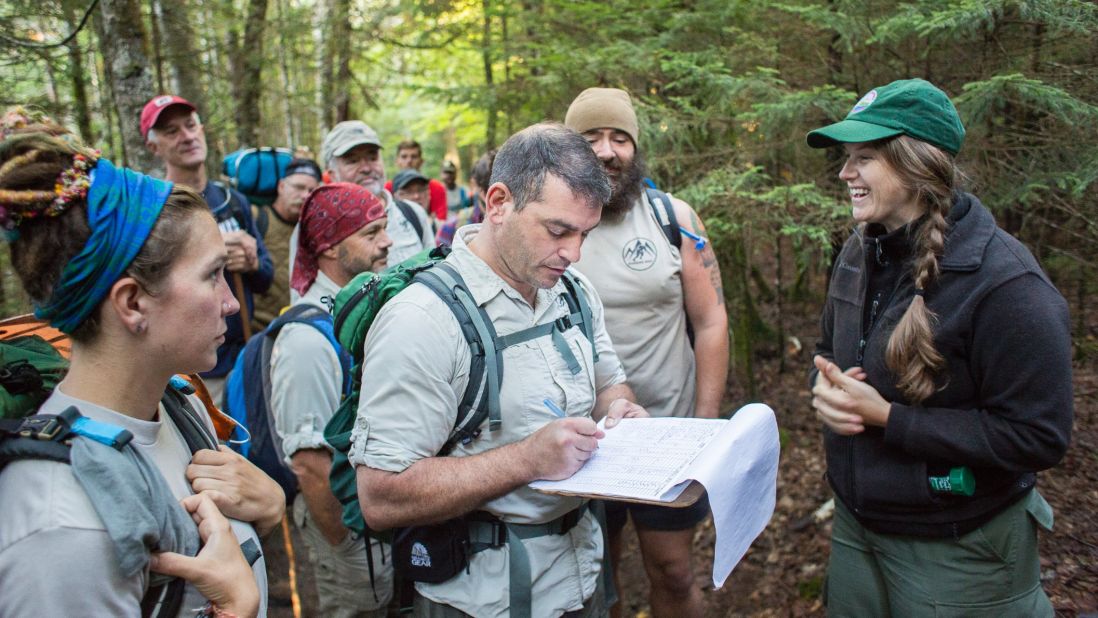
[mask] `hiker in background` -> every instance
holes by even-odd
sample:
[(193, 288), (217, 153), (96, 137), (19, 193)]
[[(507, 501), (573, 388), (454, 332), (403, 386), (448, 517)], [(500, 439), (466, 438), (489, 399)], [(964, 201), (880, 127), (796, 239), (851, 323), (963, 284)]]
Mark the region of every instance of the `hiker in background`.
[(414, 203), (421, 206), (427, 202), (429, 190), (428, 179), (416, 170), (412, 169), (399, 170), (392, 180), (392, 192), (395, 198)]
[(492, 149), (480, 157), (474, 166), (470, 178), (470, 183), (472, 190), (472, 205), (452, 214), (439, 228), (436, 238), (436, 245), (441, 246), (448, 246), (452, 244), (456, 230), (465, 225), (482, 222), (485, 196), (491, 175), (492, 166), (497, 150)]
[(263, 234), (263, 241), (272, 259), (274, 270), (271, 287), (255, 301), (255, 321), (265, 326), (275, 319), (290, 302), (291, 238), (301, 212), (302, 206), (309, 195), (321, 182), (321, 170), (314, 161), (307, 159), (295, 159), (287, 166), (285, 175), (277, 184), (278, 195), (270, 206), (266, 229)]
[[(199, 193), (110, 164), (58, 126), (12, 111), (0, 123), (0, 220), (9, 238), (13, 268), (36, 307), (36, 315), (71, 338), (71, 357), (68, 372), (36, 413), (66, 416), (74, 411), (86, 418), (69, 424), (76, 436), (39, 434), (37, 442), (67, 439), (67, 461), (18, 457), (2, 469), (0, 485), (0, 616), (139, 615), (146, 604), (157, 615), (193, 616), (212, 600), (206, 612), (252, 616), (266, 612), (266, 572), (261, 556), (249, 567), (240, 546), (259, 547), (255, 532), (266, 533), (281, 521), (285, 502), (276, 483), (240, 457), (226, 450), (192, 450), (190, 439), (200, 434), (211, 447), (217, 443), (211, 419), (199, 398), (176, 384), (172, 376), (213, 368), (225, 331), (225, 318), (239, 309), (221, 273), (229, 258), (215, 222)], [(190, 584), (178, 588), (154, 577), (150, 570), (185, 577)], [(175, 611), (153, 608), (158, 599)], [(163, 589), (163, 598), (147, 593)], [(20, 430), (36, 431), (24, 422)]]
[(392, 242), (388, 256), (391, 264), (396, 264), (427, 248), (433, 247), (433, 232), (424, 209), (418, 205), (401, 200), (395, 200), (386, 185), (386, 175), (380, 151), (381, 145), (376, 132), (362, 121), (345, 121), (338, 124), (325, 136), (321, 147), (322, 161), (329, 173), (331, 182), (349, 182), (363, 186), (385, 203), (388, 222), (386, 232)]
[[(323, 429), (338, 407), (349, 379), (349, 364), (341, 362), (341, 349), (320, 329), (332, 330), (331, 308), (337, 292), (360, 272), (379, 272), (386, 267), (390, 241), (385, 231), (386, 223), (384, 204), (366, 189), (348, 182), (321, 186), (309, 197), (301, 213), (299, 241), (293, 271), (293, 287), (302, 296), (271, 328), (276, 330), (269, 366), (270, 410), (283, 455), (296, 479), (299, 492), (292, 502), (293, 520), (308, 545), (316, 579), (320, 614), (335, 617), (372, 616), (383, 617), (392, 594), (392, 566), (388, 547), (376, 540), (353, 536), (341, 521), (341, 508), (328, 484), (332, 456), (323, 436)], [(373, 576), (364, 543), (372, 542)]]
[[(647, 416), (635, 403), (602, 322), (602, 305), (584, 278), (567, 272), (611, 192), (604, 172), (582, 137), (560, 125), (542, 123), (513, 135), (499, 151), (488, 190), (485, 223), (460, 230), (452, 254), (434, 268), (456, 273), (500, 337), (530, 335), (530, 341), (507, 348), (497, 406), (500, 416), (469, 441), (456, 444), (448, 456), (437, 456), (451, 434), (470, 375), (472, 353), (454, 313), (441, 298), (420, 282), (411, 284), (383, 306), (366, 334), (362, 390), (349, 458), (356, 467), (359, 501), (367, 524), (374, 530), (439, 522), (472, 513), (477, 521), (460, 520), (479, 541), (471, 556), (447, 556), (411, 549), (416, 567), (457, 563), (453, 576), (441, 583), (417, 583), (414, 610), (417, 616), (558, 616), (569, 611), (597, 617), (604, 611), (603, 548), (601, 527), (583, 499), (538, 494), (527, 484), (536, 479), (569, 477), (592, 455), (602, 434), (594, 422), (606, 416), (610, 428), (623, 416)], [(579, 288), (590, 309), (581, 325), (568, 319), (572, 286)], [(543, 404), (543, 399), (561, 407), (564, 419)]]
[(1067, 450), (1073, 421), (1072, 350), (1067, 305), (1027, 248), (996, 225), (990, 211), (962, 187), (964, 178), (954, 162), (966, 135), (955, 107), (944, 92), (922, 79), (896, 81), (868, 92), (843, 120), (807, 134), (810, 147), (842, 146), (848, 155), (839, 175), (849, 193), (856, 228), (835, 261), (811, 375), (812, 405), (823, 424), (828, 478), (836, 497), (826, 598), (831, 616), (924, 616), (947, 615), (1053, 616), (1053, 607), (1042, 588), (1037, 529), (1051, 530), (1053, 510), (1035, 488), (1036, 472), (1057, 465)]
[(237, 191), (208, 178), (206, 167), (207, 148), (203, 125), (194, 105), (179, 96), (163, 95), (152, 98), (143, 109), (140, 120), (140, 129), (150, 152), (164, 163), (168, 181), (194, 189), (202, 195), (215, 219), (228, 251), (227, 276), (230, 288), (236, 298), (244, 301), (241, 311), (228, 317), (224, 343), (219, 348), (216, 366), (200, 374), (216, 403), (222, 403), (225, 377), (246, 341), (254, 311), (254, 295), (266, 292), (273, 282), (274, 268), (271, 258), (256, 228), (247, 199)]
[[(728, 326), (719, 267), (710, 243), (699, 247), (692, 241), (683, 242), (684, 230), (695, 238), (705, 238), (705, 228), (689, 204), (653, 189), (646, 191), (643, 182), (646, 170), (635, 111), (628, 93), (620, 89), (590, 88), (580, 93), (568, 108), (565, 124), (583, 135), (606, 170), (615, 192), (603, 210), (600, 224), (586, 239), (583, 258), (574, 265), (592, 281), (606, 309), (606, 326), (638, 401), (655, 417), (718, 418), (726, 386), (729, 347)], [(692, 555), (694, 534), (698, 524), (709, 515), (708, 500), (702, 499), (685, 509), (609, 501), (605, 507), (615, 576), (619, 570), (623, 529), (628, 518), (632, 518), (650, 587), (649, 600), (653, 616), (701, 616), (703, 611), (701, 588), (695, 583)], [(620, 616), (624, 600), (611, 613)]]
[(440, 179), (446, 190), (448, 216), (464, 208), (471, 206), (471, 201), (465, 187), (458, 185), (457, 181), (458, 171), (456, 164), (449, 160), (445, 160), (441, 166)]
[[(410, 169), (420, 172), (424, 162), (421, 145), (416, 140), (406, 140), (398, 143), (395, 163), (398, 171)], [(444, 220), (447, 216), (447, 208), (446, 187), (436, 179), (429, 179), (429, 200), (422, 205), (432, 219), (432, 225)], [(386, 183), (386, 189), (392, 191), (392, 183)]]

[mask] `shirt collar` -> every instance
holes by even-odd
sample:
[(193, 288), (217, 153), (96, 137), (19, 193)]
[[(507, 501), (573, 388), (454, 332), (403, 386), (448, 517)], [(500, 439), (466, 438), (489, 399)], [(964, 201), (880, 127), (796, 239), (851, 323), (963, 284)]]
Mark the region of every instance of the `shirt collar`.
[[(451, 255), (447, 259), (458, 268), (476, 303), (481, 307), (501, 292), (516, 302), (529, 306), (524, 297), (501, 277), (485, 262), (469, 248), (468, 244), (476, 235), (484, 224), (468, 224), (455, 232)], [(552, 305), (566, 290), (564, 283), (559, 280), (553, 287), (546, 289), (537, 288), (534, 310), (539, 314)]]
[(341, 288), (331, 279), (325, 273), (318, 271), (316, 279), (306, 292), (301, 298), (313, 302), (319, 302), (331, 311), (335, 299)]

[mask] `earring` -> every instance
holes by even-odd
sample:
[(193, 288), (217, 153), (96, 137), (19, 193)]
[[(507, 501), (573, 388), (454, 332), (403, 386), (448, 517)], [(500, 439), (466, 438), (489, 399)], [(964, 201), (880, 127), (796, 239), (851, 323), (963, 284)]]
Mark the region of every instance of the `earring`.
[(145, 329), (145, 324), (146, 323), (142, 322), (136, 325), (136, 332), (139, 334), (143, 333)]

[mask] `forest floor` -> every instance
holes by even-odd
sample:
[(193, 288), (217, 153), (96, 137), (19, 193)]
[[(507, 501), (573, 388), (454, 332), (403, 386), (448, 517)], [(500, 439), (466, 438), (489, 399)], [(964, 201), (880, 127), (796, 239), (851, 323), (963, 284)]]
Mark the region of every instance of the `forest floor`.
[[(771, 521), (720, 590), (713, 590), (711, 576), (714, 536), (711, 518), (699, 526), (695, 541), (695, 579), (704, 592), (705, 616), (785, 617), (827, 615), (820, 596), (829, 553), (830, 519), (816, 521), (811, 515), (832, 496), (823, 476), (825, 467), (819, 426), (810, 408), (804, 368), (809, 361), (814, 325), (805, 322), (804, 328), (792, 329), (804, 344), (804, 351), (797, 357), (786, 357), (787, 371), (779, 372), (779, 358), (762, 359), (756, 366), (760, 399), (776, 410), (783, 443), (779, 473), (776, 510)], [(1055, 530), (1040, 537), (1042, 580), (1058, 615), (1069, 617), (1098, 616), (1098, 360), (1093, 353), (1090, 360), (1075, 363), (1075, 423), (1071, 446), (1062, 464), (1039, 475), (1038, 487), (1055, 511)], [(625, 557), (621, 573), (626, 617), (648, 618), (647, 583), (631, 529), (626, 529)], [(264, 544), (268, 554), (271, 589), (271, 617), (292, 616), (281, 537), (276, 533)], [(302, 616), (316, 616), (316, 602), (304, 549), (297, 541), (297, 574)], [(732, 388), (728, 395), (726, 409), (735, 409), (750, 400), (742, 388)]]

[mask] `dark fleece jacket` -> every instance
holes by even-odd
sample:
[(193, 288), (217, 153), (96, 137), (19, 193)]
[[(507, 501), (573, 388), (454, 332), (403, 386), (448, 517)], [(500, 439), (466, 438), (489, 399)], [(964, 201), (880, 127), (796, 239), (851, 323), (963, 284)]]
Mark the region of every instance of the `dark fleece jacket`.
[[(822, 335), (816, 351), (843, 369), (860, 365), (867, 372), (867, 380), (891, 405), (887, 428), (869, 427), (861, 434), (844, 437), (824, 428), (829, 480), (837, 496), (868, 529), (884, 533), (930, 537), (955, 537), (971, 531), (1033, 489), (1037, 471), (1058, 464), (1068, 446), (1073, 415), (1070, 327), (1066, 302), (1022, 243), (997, 227), (991, 214), (973, 195), (958, 192), (954, 199), (939, 279), (926, 290), (926, 304), (936, 315), (935, 344), (946, 363), (936, 382), (940, 389), (919, 405), (912, 405), (896, 387), (896, 377), (885, 365), (885, 351), (889, 338), (915, 293), (910, 264), (911, 242), (906, 229), (884, 236), (879, 226), (868, 226), (864, 234), (855, 230), (836, 262), (821, 323)], [(945, 474), (954, 466), (969, 466), (976, 478), (976, 493), (971, 497), (932, 493), (927, 478)]]

